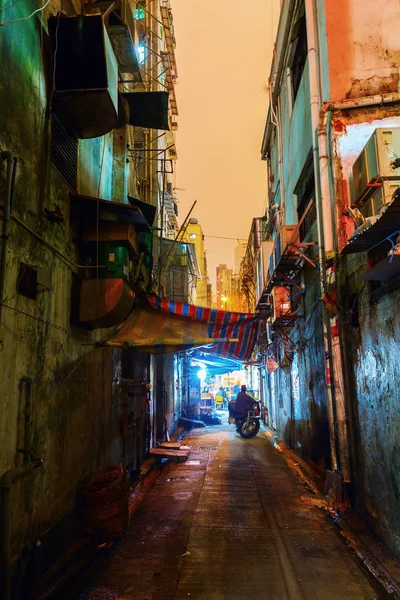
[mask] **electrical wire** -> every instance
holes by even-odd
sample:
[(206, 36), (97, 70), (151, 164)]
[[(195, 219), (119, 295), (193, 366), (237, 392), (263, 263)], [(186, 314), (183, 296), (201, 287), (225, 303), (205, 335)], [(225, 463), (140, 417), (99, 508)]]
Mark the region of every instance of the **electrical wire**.
[(55, 48), (53, 58), (53, 63), (52, 84), (52, 88), (50, 96), (49, 102), (50, 112), (52, 109), (52, 102), (54, 94), (56, 87), (56, 68), (57, 62), (58, 40), (58, 32), (61, 14), (59, 11), (58, 15), (56, 28), (55, 35)]
[(71, 331), (64, 327), (50, 322), (45, 319), (40, 318), (25, 312), (21, 310), (3, 303), (3, 306), (8, 309), (17, 313), (19, 313), (30, 318), (50, 327), (74, 337), (75, 336), (81, 337), (93, 343), (93, 339), (86, 335), (75, 332), (72, 333)]
[(240, 242), (241, 241), (248, 241), (244, 238), (236, 238), (232, 237), (216, 236), (208, 235), (204, 234), (204, 237), (208, 238), (219, 239), (232, 240)]
[(36, 14), (42, 11), (50, 4), (51, 0), (47, 0), (47, 1), (44, 6), (41, 7), (32, 12), (30, 15), (21, 18), (10, 20), (0, 23), (0, 27), (12, 23), (14, 23), (30, 19), (31, 18)]
[(96, 309), (95, 313), (97, 318), (98, 313), (99, 299), (99, 225), (100, 203), (100, 192), (102, 180), (103, 166), (105, 149), (106, 145), (106, 138), (104, 137), (102, 138), (103, 142), (102, 155), (100, 166), (100, 169), (98, 187), (96, 207)]
[(71, 271), (76, 272), (71, 268), (79, 269), (104, 268), (106, 265), (94, 265), (96, 266), (88, 265), (80, 265), (75, 263), (69, 259), (65, 256), (59, 251), (51, 245), (22, 221), (17, 217), (13, 214), (12, 219), (15, 221), (32, 235), (42, 242), (42, 244), (46, 247), (65, 263), (71, 270)]

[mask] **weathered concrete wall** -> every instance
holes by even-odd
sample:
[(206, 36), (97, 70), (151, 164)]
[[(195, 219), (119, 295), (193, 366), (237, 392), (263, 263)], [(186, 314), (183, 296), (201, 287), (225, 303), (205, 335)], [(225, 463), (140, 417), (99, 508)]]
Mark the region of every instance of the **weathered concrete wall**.
[[(339, 304), (342, 308), (345, 336), (344, 348), (348, 378), (348, 401), (351, 423), (353, 462), (356, 502), (360, 510), (383, 537), (396, 551), (400, 553), (400, 522), (399, 518), (400, 496), (400, 480), (398, 464), (399, 446), (398, 438), (400, 417), (400, 405), (398, 400), (399, 378), (399, 347), (397, 342), (400, 324), (397, 307), (399, 300), (399, 282), (362, 282), (359, 278), (368, 268), (368, 261), (382, 259), (386, 249), (377, 249), (369, 254), (350, 255), (341, 261), (339, 270), (340, 292)], [(358, 111), (341, 116), (341, 127), (335, 137), (335, 154), (336, 195), (338, 207), (345, 200), (340, 191), (349, 190), (349, 176), (354, 162), (375, 128), (400, 126), (400, 118), (395, 116), (396, 108), (375, 107), (362, 112)], [(341, 248), (354, 230), (354, 222), (338, 210), (338, 230), (347, 231), (347, 235), (341, 237)], [(387, 243), (386, 252), (391, 247)]]
[[(288, 333), (290, 341), (286, 340), (286, 349), (291, 354), (298, 352), (299, 391), (299, 405), (294, 405), (292, 382), (292, 367), (290, 362), (269, 377), (269, 383), (266, 387), (266, 403), (269, 408), (270, 423), (284, 440), (302, 455), (322, 465), (329, 464), (327, 404), (325, 385), (325, 360), (323, 346), (323, 337), (318, 273), (313, 267), (306, 265), (303, 273), (305, 316)], [(284, 191), (285, 194), (284, 223), (291, 224), (298, 223), (297, 200), (295, 190), (312, 147), (312, 138), (309, 85), (309, 68), (307, 59), (294, 104), (292, 98), (290, 77), (286, 77), (282, 83), (280, 98), (280, 121), (282, 132)], [(276, 135), (272, 143), (271, 160), (271, 171), (274, 176), (274, 184), (277, 190), (279, 183), (279, 169), (278, 140)], [(278, 340), (275, 360), (281, 365), (285, 354), (285, 345), (282, 339)], [(317, 241), (317, 232), (315, 224), (310, 235), (310, 240)]]
[[(358, 258), (339, 259), (338, 276), (341, 284), (337, 307), (345, 332), (343, 349), (347, 373), (345, 379), (352, 453), (353, 479), (357, 505), (396, 550), (400, 552), (400, 482), (398, 461), (399, 451), (398, 439), (399, 429), (398, 374), (399, 355), (398, 340), (400, 323), (396, 309), (399, 301), (399, 283), (368, 282), (364, 287), (358, 277), (368, 268), (366, 255)], [(361, 0), (316, 0), (318, 22), (317, 41), (318, 45), (321, 101), (333, 101), (399, 90), (400, 43), (396, 25), (399, 15), (399, 3), (395, 0), (390, 0), (383, 5)], [(301, 415), (294, 432), (289, 420), (289, 375), (280, 369), (274, 375), (276, 406), (270, 411), (282, 436), (289, 430), (296, 444), (300, 440), (304, 454), (329, 466), (329, 442), (325, 380), (325, 361), (320, 305), (310, 320), (311, 340), (303, 331), (304, 343), (297, 347), (300, 385)], [(350, 199), (349, 176), (353, 163), (376, 127), (399, 126), (398, 107), (388, 105), (334, 113), (331, 127), (332, 151), (331, 169), (337, 243), (339, 253), (356, 227), (346, 211)], [(301, 134), (305, 119), (309, 118), (309, 97), (306, 89), (297, 99), (292, 110), (285, 98), (284, 82), (281, 97), (281, 113), (284, 153), (284, 179), (287, 223), (294, 214), (295, 205), (290, 209), (290, 198), (304, 161), (304, 152), (311, 147), (311, 138)], [(306, 317), (313, 311), (310, 302), (319, 301), (318, 276), (305, 280)], [(277, 183), (278, 175), (277, 139), (273, 143), (271, 166)], [(376, 262), (380, 250), (367, 257)], [(304, 76), (300, 87), (310, 85)], [(300, 324), (291, 337), (297, 339)], [(307, 132), (311, 136), (311, 127), (307, 120)]]
[(83, 140), (79, 142), (79, 161), (78, 184), (78, 190), (80, 194), (111, 200), (113, 195), (112, 183), (113, 183), (112, 171), (113, 157), (113, 131), (99, 138)]
[(171, 354), (165, 355), (164, 362), (164, 379), (167, 396), (167, 412), (166, 416), (167, 422), (167, 427), (170, 434), (173, 432), (176, 422), (180, 415), (180, 404), (177, 395), (175, 376), (176, 372), (175, 365), (175, 355)]
[[(48, 111), (51, 77), (46, 70), (50, 57), (46, 30), (41, 27), (42, 16), (4, 26), (0, 38), (0, 60), (2, 67), (2, 83), (0, 87), (0, 149), (18, 157), (18, 164), (12, 214), (27, 225), (29, 231), (13, 219), (10, 223), (3, 316), (0, 334), (0, 403), (0, 474), (21, 463), (23, 457), (17, 450), (24, 447), (25, 398), (23, 381), (27, 378), (32, 382), (31, 405), (31, 421), (28, 428), (28, 445), (33, 454), (43, 459), (43, 467), (16, 485), (12, 492), (12, 548), (16, 556), (23, 547), (38, 548), (36, 541), (74, 509), (77, 483), (91, 472), (115, 463), (134, 464), (136, 449), (128, 446), (134, 442), (129, 438), (124, 441), (121, 434), (121, 351), (81, 344), (101, 338), (105, 331), (90, 332), (70, 326), (72, 278), (83, 274), (74, 264), (80, 262), (79, 251), (73, 238), (69, 219), (70, 203), (68, 186), (50, 165), (50, 127)], [(111, 133), (102, 140), (89, 140), (81, 144), (80, 192), (112, 199), (113, 137)], [(51, 276), (51, 289), (40, 294), (34, 300), (18, 294), (16, 290), (20, 261), (40, 267)], [(0, 21), (26, 16), (32, 12), (32, 2), (23, 0), (18, 4), (7, 2), (1, 4)], [(55, 203), (65, 220), (55, 224), (47, 219), (44, 209), (54, 210)], [(5, 202), (5, 163), (0, 160), (0, 202)], [(138, 399), (132, 398), (131, 408), (139, 413), (143, 408)], [(62, 540), (58, 539), (53, 555), (62, 548)], [(149, 376), (143, 365), (139, 369), (142, 378)], [(135, 366), (130, 377), (139, 377)]]
[(354, 472), (356, 487), (356, 499), (358, 507), (394, 550), (400, 553), (400, 471), (399, 458), (400, 454), (399, 437), (400, 409), (399, 397), (400, 374), (399, 370), (400, 352), (398, 341), (400, 333), (400, 322), (398, 311), (400, 297), (399, 280), (391, 283), (368, 282), (364, 287), (358, 278), (367, 269), (367, 262), (364, 257), (350, 263), (342, 275), (342, 301), (351, 312), (346, 327), (346, 354), (348, 363), (350, 388), (349, 400), (351, 404), (354, 461), (357, 467)]
[(166, 435), (172, 433), (181, 414), (183, 392), (179, 388), (183, 384), (181, 376), (184, 369), (183, 364), (181, 364), (180, 373), (178, 376), (178, 360), (182, 363), (182, 359), (172, 353), (170, 354), (156, 355), (155, 359), (156, 369), (156, 388), (155, 392), (157, 416), (157, 441), (165, 441)]
[(330, 100), (337, 100), (377, 94), (390, 91), (397, 91), (399, 82), (400, 50), (400, 42), (396, 25), (399, 14), (398, 0), (388, 0), (383, 5), (362, 0), (325, 0), (326, 30), (330, 79)]
[[(297, 364), (299, 380), (299, 401), (296, 397), (291, 379), (294, 365), (288, 362), (285, 367), (279, 369), (269, 376), (270, 380), (265, 390), (265, 400), (269, 414), (269, 424), (275, 428), (279, 436), (300, 455), (310, 459), (324, 468), (330, 465), (327, 405), (325, 386), (325, 360), (323, 348), (323, 337), (321, 308), (318, 303), (312, 314), (308, 313), (305, 319), (288, 334), (295, 344), (290, 346), (291, 357), (297, 353)], [(285, 352), (283, 342), (279, 342), (278, 347), (274, 356), (278, 363), (282, 364)], [(271, 378), (273, 378), (273, 392), (271, 395)]]

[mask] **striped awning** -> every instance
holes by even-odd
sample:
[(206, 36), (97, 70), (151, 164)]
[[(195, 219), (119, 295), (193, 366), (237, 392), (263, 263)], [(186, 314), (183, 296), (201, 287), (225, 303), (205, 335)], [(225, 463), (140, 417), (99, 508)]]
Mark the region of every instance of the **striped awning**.
[(258, 322), (254, 314), (237, 313), (211, 309), (160, 298), (153, 296), (148, 296), (146, 304), (138, 304), (123, 322), (97, 344), (121, 347), (126, 346), (136, 347), (139, 351), (157, 354), (178, 352), (201, 346), (207, 347), (207, 352), (220, 356), (227, 357), (243, 361), (249, 359), (252, 353), (257, 336)]
[[(152, 308), (165, 314), (185, 317), (190, 321), (207, 324), (208, 335), (212, 344), (208, 351), (221, 356), (233, 358), (240, 360), (248, 360), (252, 354), (257, 337), (258, 327), (258, 319), (254, 314), (250, 314), (213, 309), (170, 300), (166, 298), (161, 298), (154, 296), (148, 296), (148, 302)], [(200, 344), (192, 344), (199, 346)]]

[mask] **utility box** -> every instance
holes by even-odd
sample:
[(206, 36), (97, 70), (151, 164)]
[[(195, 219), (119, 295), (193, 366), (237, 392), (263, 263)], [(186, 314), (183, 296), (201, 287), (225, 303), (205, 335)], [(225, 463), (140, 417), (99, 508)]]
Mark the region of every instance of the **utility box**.
[(118, 243), (118, 245), (126, 247), (131, 255), (137, 255), (139, 252), (138, 234), (135, 227), (132, 223), (122, 222), (100, 221), (97, 225), (93, 224), (85, 228), (82, 237), (82, 242), (93, 242), (91, 243), (101, 242)]
[(99, 269), (92, 269), (90, 274), (92, 278), (121, 278), (127, 280), (129, 275), (129, 250), (125, 247), (110, 243), (100, 243), (97, 250), (97, 247), (93, 245), (90, 250), (90, 256), (92, 260), (92, 264), (96, 266), (98, 258)]
[(72, 135), (78, 139), (94, 138), (104, 135), (116, 127), (118, 114), (118, 66), (104, 22), (102, 15), (93, 15), (87, 16), (80, 15), (71, 17), (49, 17), (48, 24), (52, 54), (55, 58), (53, 79), (55, 84), (52, 102), (54, 111)]
[[(374, 194), (382, 182), (396, 180), (400, 183), (400, 168), (394, 168), (393, 161), (400, 156), (400, 127), (391, 127), (387, 128), (377, 128), (371, 136), (353, 165), (352, 172), (352, 183), (351, 187), (352, 197), (352, 203), (362, 208)], [(390, 196), (384, 203), (390, 202)]]

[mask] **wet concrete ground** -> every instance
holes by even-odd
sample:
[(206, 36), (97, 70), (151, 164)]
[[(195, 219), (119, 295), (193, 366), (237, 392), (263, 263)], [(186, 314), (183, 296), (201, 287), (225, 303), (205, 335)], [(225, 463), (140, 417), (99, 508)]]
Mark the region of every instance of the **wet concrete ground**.
[(193, 431), (184, 441), (192, 449), (188, 462), (166, 466), (135, 513), (129, 531), (116, 554), (96, 582), (84, 591), (79, 600), (256, 600), (260, 599), (277, 600), (295, 599), (348, 600), (380, 598), (370, 582), (323, 513), (303, 499), (308, 494), (303, 485), (286, 465), (282, 457), (269, 443), (261, 433), (253, 440), (243, 441), (232, 426), (223, 425)]

